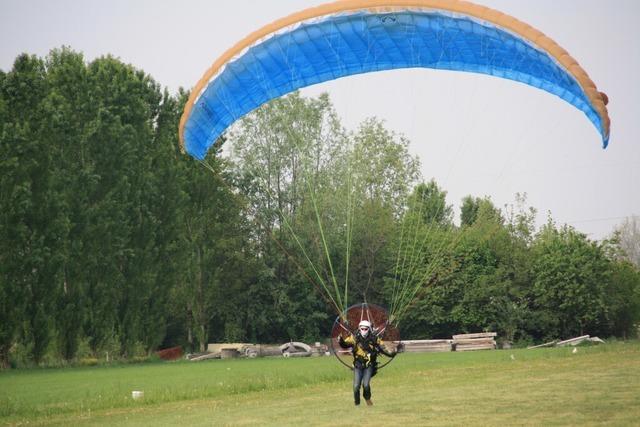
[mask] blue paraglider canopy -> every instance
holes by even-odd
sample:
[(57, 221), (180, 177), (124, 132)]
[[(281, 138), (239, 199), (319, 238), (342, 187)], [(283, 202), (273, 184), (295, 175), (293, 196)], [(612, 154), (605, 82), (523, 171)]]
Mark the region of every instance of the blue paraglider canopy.
[(557, 95), (583, 112), (600, 133), (603, 145), (607, 146), (609, 135), (609, 120), (606, 108), (606, 96), (596, 90), (594, 84), (572, 58), (554, 42), (528, 25), (488, 8), (454, 0), (435, 2), (449, 7), (433, 7), (429, 0), (406, 2), (412, 6), (402, 6), (401, 1), (347, 0), (303, 11), (267, 26), (240, 42), (221, 57), (205, 75), (193, 92), (183, 115), (180, 132), (182, 146), (193, 157), (203, 159), (209, 149), (228, 127), (240, 118), (268, 101), (306, 86), (356, 74), (404, 68), (430, 68), (486, 74), (521, 82)]

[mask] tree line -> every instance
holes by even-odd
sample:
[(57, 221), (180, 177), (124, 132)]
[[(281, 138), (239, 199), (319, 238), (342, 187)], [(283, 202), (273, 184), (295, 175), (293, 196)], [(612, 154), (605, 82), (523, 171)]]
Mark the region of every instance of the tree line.
[[(347, 287), (346, 303), (366, 300), (388, 306), (401, 277), (413, 277), (401, 327), (404, 338), (449, 337), (452, 333), (492, 329), (508, 340), (535, 341), (584, 333), (630, 337), (640, 318), (640, 273), (624, 243), (636, 244), (629, 232), (596, 242), (571, 227), (555, 224), (551, 218), (540, 230), (535, 228), (535, 212), (522, 196), (515, 206), (497, 208), (488, 197), (465, 197), (457, 219), (442, 187), (421, 177), (419, 160), (408, 153), (408, 141), (385, 128), (383, 121), (369, 118), (354, 133), (345, 131), (327, 95), (307, 99), (298, 93), (273, 101), (242, 119), (207, 158), (205, 167), (179, 152), (177, 127), (187, 93), (171, 94), (144, 72), (107, 55), (87, 63), (79, 52), (66, 48), (52, 50), (46, 58), (20, 54), (10, 71), (0, 73), (0, 365), (39, 363), (90, 356), (132, 357), (179, 344), (191, 351), (203, 351), (209, 341), (283, 342), (289, 339), (315, 341), (327, 336), (336, 313), (331, 302), (333, 286)], [(409, 240), (422, 242), (404, 264), (398, 262)]]

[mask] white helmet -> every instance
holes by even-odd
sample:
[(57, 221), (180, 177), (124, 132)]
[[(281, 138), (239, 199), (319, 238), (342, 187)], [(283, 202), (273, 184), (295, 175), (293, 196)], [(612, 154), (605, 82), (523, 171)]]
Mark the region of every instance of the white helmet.
[(369, 332), (371, 329), (371, 323), (367, 320), (362, 320), (359, 324), (359, 331), (361, 336), (365, 338), (368, 336)]

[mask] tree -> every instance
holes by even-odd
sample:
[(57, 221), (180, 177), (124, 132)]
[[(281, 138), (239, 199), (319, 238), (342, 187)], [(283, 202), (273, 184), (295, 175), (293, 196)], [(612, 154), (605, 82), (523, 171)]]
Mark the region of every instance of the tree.
[(526, 206), (527, 200), (527, 193), (516, 193), (515, 198), (515, 205), (506, 206), (507, 216), (507, 222), (508, 228), (513, 237), (526, 246), (529, 247), (532, 243), (535, 236), (535, 223), (537, 212), (535, 208)]
[(621, 225), (616, 230), (620, 244), (624, 254), (623, 256), (637, 268), (640, 268), (640, 217), (634, 215), (625, 219)]
[(74, 225), (83, 213), (77, 202), (77, 197), (82, 197), (84, 183), (79, 183), (76, 179), (77, 171), (81, 169), (73, 154), (73, 149), (83, 143), (84, 126), (92, 111), (88, 94), (86, 68), (82, 55), (67, 48), (52, 50), (45, 60), (48, 93), (42, 103), (47, 130), (45, 134), (46, 148), (56, 160), (49, 165), (54, 177), (52, 195), (61, 205), (67, 229), (57, 253), (60, 258), (60, 279), (49, 284), (55, 296), (55, 314), (51, 316), (55, 327), (58, 349), (64, 359), (71, 360), (75, 356), (79, 343), (84, 316), (84, 282), (77, 276), (82, 273), (75, 262), (80, 254), (73, 250), (78, 247), (71, 244), (75, 230)]
[(433, 179), (427, 183), (421, 183), (414, 188), (412, 196), (408, 204), (410, 213), (417, 215), (422, 223), (427, 225), (434, 224), (441, 226), (450, 226), (452, 223), (453, 210), (452, 206), (446, 204), (446, 198), (447, 192), (439, 188), (436, 182)]
[(607, 299), (611, 322), (611, 332), (617, 336), (627, 338), (637, 336), (637, 324), (640, 320), (640, 273), (636, 267), (627, 261), (615, 262), (611, 265), (612, 271), (610, 280), (607, 290)]
[[(332, 297), (337, 305), (365, 298), (372, 301), (382, 297), (382, 279), (394, 261), (389, 251), (395, 230), (395, 221), (400, 213), (399, 201), (406, 199), (408, 191), (419, 176), (417, 160), (408, 154), (408, 142), (385, 129), (380, 120), (370, 119), (363, 122), (357, 132), (346, 136), (326, 95), (313, 99), (303, 98), (296, 93), (279, 100), (275, 100), (243, 119), (235, 133), (230, 136), (231, 152), (239, 187), (249, 200), (250, 216), (256, 219), (260, 249), (268, 266), (273, 272), (272, 283), (267, 287), (275, 292), (272, 298), (284, 301), (313, 284), (333, 306)], [(289, 315), (301, 322), (320, 313), (314, 310), (310, 317), (307, 309), (289, 304)], [(290, 290), (283, 294), (280, 283)], [(305, 325), (296, 329), (309, 331)]]
[(475, 198), (469, 195), (463, 198), (461, 207), (460, 220), (462, 227), (469, 226), (476, 222), (480, 214), (481, 215), (487, 217), (494, 217), (498, 219), (502, 217), (500, 210), (494, 206), (489, 197), (479, 198)]
[(19, 256), (10, 262), (4, 278), (5, 286), (23, 288), (7, 294), (24, 296), (25, 321), (27, 325), (22, 338), (28, 344), (34, 363), (40, 363), (53, 336), (54, 325), (49, 314), (54, 311), (55, 284), (61, 283), (64, 246), (68, 231), (68, 223), (58, 183), (55, 150), (51, 145), (52, 121), (46, 113), (51, 91), (46, 78), (45, 62), (35, 57), (22, 55), (17, 58), (12, 71), (3, 78), (3, 103), (7, 108), (6, 122), (3, 126), (3, 149), (2, 157), (12, 175), (3, 180), (3, 208), (7, 216), (2, 225), (9, 245), (6, 249), (7, 257)]
[(606, 299), (607, 301), (606, 285), (609, 281), (610, 272), (609, 263), (602, 248), (598, 243), (589, 241), (586, 236), (567, 226), (557, 229), (552, 223), (548, 223), (541, 231), (533, 248), (533, 306), (544, 314), (549, 323), (544, 335), (555, 337), (569, 337), (588, 332), (593, 333), (609, 323)]
[[(323, 95), (315, 99), (306, 99), (296, 93), (272, 101), (241, 120), (237, 132), (230, 135), (231, 153), (238, 188), (248, 201), (248, 216), (254, 220), (253, 233), (258, 243), (258, 250), (272, 275), (267, 288), (275, 292), (265, 300), (265, 305), (285, 300), (295, 301), (291, 296), (308, 290), (314, 285), (325, 298), (329, 298), (326, 288), (332, 290), (337, 266), (343, 264), (334, 259), (336, 243), (346, 219), (344, 206), (338, 206), (330, 196), (343, 182), (336, 183), (336, 177), (343, 177), (343, 170), (337, 171), (333, 166), (347, 158), (341, 150), (345, 145), (345, 136), (327, 96)], [(309, 318), (309, 307), (290, 304), (288, 315), (301, 320)], [(284, 329), (275, 335), (287, 338), (289, 333)], [(288, 329), (290, 326), (275, 322), (273, 326)]]
[[(196, 165), (189, 158), (181, 161), (192, 163), (184, 168), (188, 181), (186, 207), (184, 217), (187, 257), (185, 266), (186, 274), (179, 286), (180, 302), (187, 314), (190, 344), (198, 343), (200, 352), (204, 351), (210, 337), (234, 341), (246, 339), (243, 319), (246, 308), (241, 307), (245, 302), (244, 297), (247, 277), (257, 273), (251, 267), (252, 252), (248, 245), (248, 233), (241, 215), (243, 206), (239, 197), (234, 194), (228, 181), (229, 177), (223, 175), (224, 161), (219, 157), (220, 143), (216, 152), (210, 154), (207, 160), (210, 170)], [(216, 325), (213, 331), (210, 326), (214, 319)]]
[(27, 140), (21, 127), (15, 127), (3, 122), (3, 128), (0, 134), (0, 168), (3, 172), (0, 176), (0, 326), (0, 368), (5, 368), (9, 366), (9, 352), (16, 339), (23, 320), (28, 295), (26, 287), (31, 275), (23, 257), (29, 232), (27, 225), (24, 220), (31, 205), (30, 200), (30, 191), (28, 182), (21, 172), (20, 151)]
[[(352, 182), (353, 192), (353, 254), (350, 261), (352, 273), (349, 278), (352, 293), (350, 300), (355, 301), (366, 300), (370, 302), (383, 302), (383, 290), (384, 278), (393, 268), (396, 253), (393, 248), (393, 243), (397, 236), (397, 221), (402, 213), (403, 204), (409, 197), (409, 192), (420, 177), (418, 159), (409, 155), (407, 139), (385, 129), (383, 122), (374, 118), (370, 118), (361, 123), (358, 131), (353, 137), (353, 146), (349, 154), (350, 158), (343, 166), (346, 170), (341, 175)], [(342, 198), (338, 203), (346, 204)]]

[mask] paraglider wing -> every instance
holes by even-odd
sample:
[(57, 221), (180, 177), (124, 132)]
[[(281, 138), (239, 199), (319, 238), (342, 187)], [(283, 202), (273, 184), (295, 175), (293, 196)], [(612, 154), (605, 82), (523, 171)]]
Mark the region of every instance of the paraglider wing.
[(583, 112), (598, 130), (605, 148), (609, 138), (609, 119), (606, 107), (606, 95), (598, 91), (586, 73), (568, 53), (539, 31), (509, 16), (485, 7), (458, 0), (343, 0), (302, 11), (281, 19), (253, 33), (232, 47), (215, 62), (192, 91), (180, 124), (181, 147), (195, 158), (203, 159), (209, 149), (229, 126), (246, 114), (270, 100), (307, 86), (355, 74), (404, 68), (429, 68), (481, 73), (518, 81), (557, 95)]

